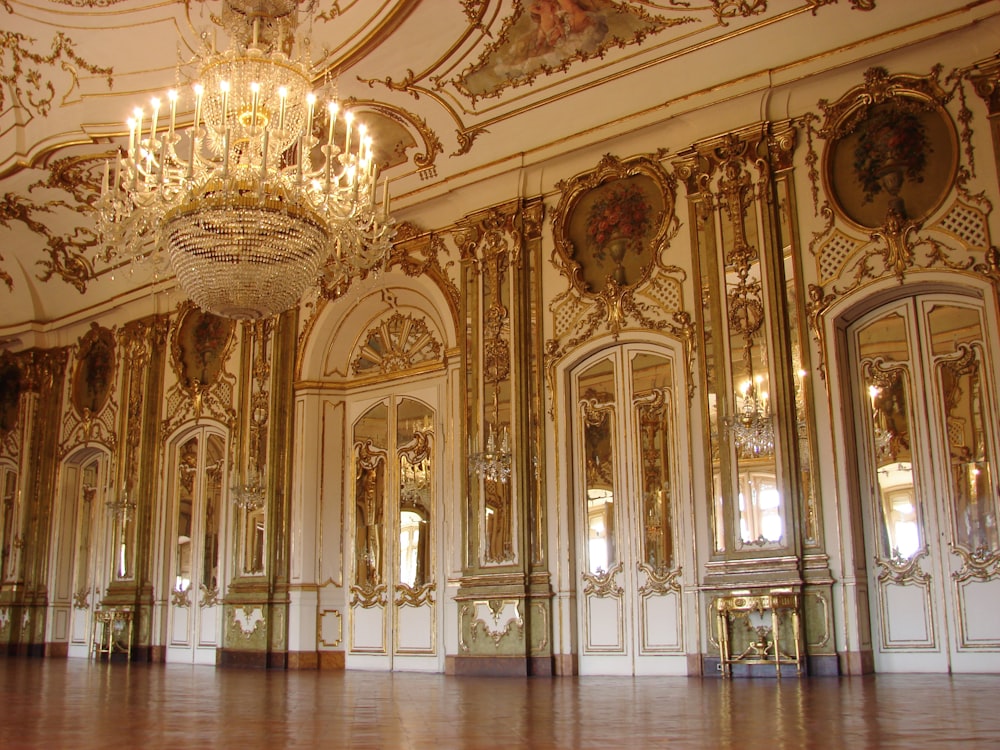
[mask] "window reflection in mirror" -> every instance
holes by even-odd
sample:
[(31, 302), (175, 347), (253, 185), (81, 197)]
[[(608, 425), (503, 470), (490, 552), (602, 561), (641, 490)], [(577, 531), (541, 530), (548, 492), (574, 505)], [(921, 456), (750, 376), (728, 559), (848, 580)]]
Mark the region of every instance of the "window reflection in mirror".
[(593, 574), (609, 571), (617, 562), (617, 550), (614, 505), (615, 500), (614, 409), (615, 370), (612, 360), (602, 360), (586, 370), (579, 376), (580, 407), (583, 426), (584, 475), (584, 500), (588, 523), (587, 570)]
[(257, 575), (264, 573), (265, 514), (263, 508), (247, 511), (245, 516), (244, 563), (244, 574)]
[(396, 438), (399, 478), (399, 530), (400, 540), (398, 556), (399, 584), (415, 588), (429, 583), (431, 517), (433, 502), (433, 412), (427, 405), (412, 399), (402, 398), (397, 406), (396, 423)]
[(740, 473), (738, 499), (741, 541), (745, 544), (765, 544), (779, 542), (782, 538), (784, 530), (780, 498), (775, 475), (769, 472), (744, 471)]
[(869, 455), (873, 457), (878, 500), (876, 508), (880, 554), (889, 560), (909, 560), (921, 549), (923, 533), (917, 507), (917, 494), (911, 440), (909, 383), (905, 363), (909, 362), (911, 355), (905, 318), (895, 312), (890, 312), (873, 321), (859, 331), (858, 338), (862, 384), (867, 400), (866, 411), (871, 417), (866, 431)]

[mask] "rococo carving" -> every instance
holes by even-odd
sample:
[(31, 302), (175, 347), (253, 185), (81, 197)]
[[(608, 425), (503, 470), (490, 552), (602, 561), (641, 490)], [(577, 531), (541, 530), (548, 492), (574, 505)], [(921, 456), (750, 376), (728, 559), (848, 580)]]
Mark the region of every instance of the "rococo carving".
[(549, 307), (555, 321), (555, 337), (545, 343), (546, 372), (550, 389), (555, 365), (569, 351), (605, 330), (615, 336), (628, 327), (664, 331), (684, 341), (690, 375), (694, 330), (690, 313), (684, 310), (682, 284), (687, 275), (680, 267), (666, 263), (666, 253), (681, 224), (676, 214), (676, 178), (666, 173), (654, 158), (645, 155), (625, 160), (606, 154), (595, 170), (556, 184), (563, 194), (552, 218), (555, 246), (550, 260), (569, 281), (567, 290), (553, 299)]

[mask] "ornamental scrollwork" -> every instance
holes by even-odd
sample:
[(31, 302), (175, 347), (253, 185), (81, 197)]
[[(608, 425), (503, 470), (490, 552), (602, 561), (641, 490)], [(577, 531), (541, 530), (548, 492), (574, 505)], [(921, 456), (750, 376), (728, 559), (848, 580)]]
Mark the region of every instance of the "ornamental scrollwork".
[(640, 595), (644, 597), (656, 595), (664, 595), (681, 591), (680, 577), (683, 569), (679, 567), (666, 570), (658, 570), (644, 562), (637, 562), (637, 570), (646, 574), (646, 581), (639, 588)]
[(415, 587), (404, 584), (397, 584), (395, 587), (396, 595), (394, 603), (397, 607), (403, 606), (418, 607), (425, 605), (434, 603), (434, 592), (436, 589), (436, 584), (432, 582), (424, 585)]
[(583, 572), (582, 577), (585, 585), (584, 590), (584, 595), (600, 598), (614, 597), (619, 598), (623, 595), (624, 589), (617, 583), (616, 576), (624, 571), (623, 564), (619, 562), (608, 570), (599, 569), (593, 573)]
[(972, 579), (987, 581), (1000, 577), (1000, 550), (989, 549), (985, 546), (980, 546), (973, 550), (969, 550), (959, 544), (949, 544), (951, 551), (962, 559), (962, 568), (952, 573), (953, 579), (959, 583)]
[(212, 607), (218, 605), (221, 600), (219, 596), (219, 590), (217, 586), (208, 587), (204, 584), (200, 584), (200, 590), (201, 598), (198, 605), (202, 608)]
[(473, 641), (477, 639), (480, 629), (493, 641), (495, 647), (499, 647), (500, 641), (509, 635), (515, 626), (523, 638), (524, 623), (518, 601), (506, 599), (491, 599), (477, 601), (473, 603), (472, 619), (470, 623), (470, 637)]
[(384, 607), (387, 603), (387, 586), (383, 583), (375, 584), (367, 583), (363, 585), (354, 585), (350, 586), (350, 606), (366, 609), (377, 607)]
[[(808, 177), (812, 187), (814, 213), (824, 224), (812, 234), (808, 249), (815, 258), (818, 282), (809, 288), (808, 321), (820, 350), (820, 373), (825, 373), (827, 356), (823, 328), (826, 311), (838, 300), (870, 282), (891, 276), (903, 284), (909, 274), (940, 267), (1000, 282), (1000, 260), (990, 241), (987, 218), (992, 209), (984, 194), (969, 189), (975, 175), (971, 124), (973, 117), (966, 100), (966, 80), (978, 86), (977, 72), (956, 70), (944, 77), (939, 64), (926, 75), (892, 74), (880, 66), (866, 69), (863, 82), (834, 101), (819, 100), (820, 115), (810, 113), (796, 120), (806, 134)], [(815, 145), (821, 140), (826, 143), (821, 156)]]
[(57, 32), (51, 42), (49, 54), (37, 51), (32, 46), (38, 41), (18, 32), (0, 31), (0, 48), (4, 52), (5, 63), (0, 79), (0, 111), (7, 110), (6, 92), (11, 92), (13, 96), (12, 105), (30, 115), (48, 116), (57, 94), (55, 81), (43, 73), (44, 69), (69, 73), (71, 80), (65, 94), (78, 86), (77, 73), (81, 70), (96, 76), (106, 76), (109, 91), (113, 83), (113, 68), (91, 64), (77, 54), (74, 41), (63, 32)]
[(900, 555), (895, 555), (888, 558), (874, 557), (874, 561), (877, 568), (876, 578), (880, 583), (889, 582), (900, 585), (911, 583), (922, 585), (929, 583), (931, 579), (930, 575), (921, 569), (920, 561), (927, 553), (925, 549), (919, 551), (910, 558), (906, 558)]

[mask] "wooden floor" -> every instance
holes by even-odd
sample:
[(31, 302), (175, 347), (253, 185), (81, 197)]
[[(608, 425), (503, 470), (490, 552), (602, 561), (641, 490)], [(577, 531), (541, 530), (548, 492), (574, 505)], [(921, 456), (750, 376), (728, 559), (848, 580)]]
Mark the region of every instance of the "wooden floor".
[(627, 678), (474, 678), (424, 674), (245, 670), (156, 664), (111, 664), (72, 660), (0, 657), (0, 748), (99, 748), (103, 750), (141, 748), (434, 748), (727, 748), (779, 750), (786, 748), (1000, 748), (1000, 676), (891, 675), (854, 678), (769, 679)]

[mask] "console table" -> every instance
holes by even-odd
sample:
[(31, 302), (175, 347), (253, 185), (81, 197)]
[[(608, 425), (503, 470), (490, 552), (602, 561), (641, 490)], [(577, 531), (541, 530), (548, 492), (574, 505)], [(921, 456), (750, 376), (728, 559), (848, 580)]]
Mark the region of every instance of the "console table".
[[(720, 652), (720, 669), (724, 677), (731, 676), (732, 664), (767, 664), (775, 667), (777, 677), (781, 676), (781, 665), (794, 665), (797, 674), (801, 675), (803, 662), (800, 625), (800, 594), (790, 589), (732, 591), (715, 599), (713, 604)], [(742, 621), (750, 634), (750, 642), (737, 653), (733, 653), (733, 625)], [(792, 638), (782, 637), (782, 622), (789, 622)], [(758, 615), (756, 623), (750, 618), (754, 614)]]
[(106, 606), (96, 610), (94, 616), (94, 635), (92, 647), (92, 655), (97, 658), (106, 655), (109, 660), (113, 653), (126, 653), (126, 659), (130, 659), (132, 644), (132, 625), (133, 611), (131, 606)]

